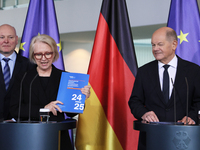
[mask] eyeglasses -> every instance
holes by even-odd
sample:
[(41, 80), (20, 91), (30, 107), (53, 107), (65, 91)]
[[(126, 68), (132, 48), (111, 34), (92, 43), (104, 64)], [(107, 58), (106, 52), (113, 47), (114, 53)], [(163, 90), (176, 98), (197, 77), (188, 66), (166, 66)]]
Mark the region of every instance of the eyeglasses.
[(34, 55), (35, 59), (40, 60), (44, 57), (43, 56), (47, 59), (51, 59), (53, 55), (53, 52), (46, 52), (44, 53), (34, 53)]

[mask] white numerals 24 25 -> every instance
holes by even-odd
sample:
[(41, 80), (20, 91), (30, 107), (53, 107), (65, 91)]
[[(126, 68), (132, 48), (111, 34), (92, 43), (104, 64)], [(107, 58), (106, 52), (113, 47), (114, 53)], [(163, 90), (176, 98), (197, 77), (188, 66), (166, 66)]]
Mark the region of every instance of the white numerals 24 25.
[(72, 96), (72, 100), (77, 100), (81, 101), (82, 99), (81, 95), (80, 93), (77, 97), (77, 94), (73, 94)]
[[(84, 108), (84, 104), (75, 103), (75, 105), (74, 109), (77, 110), (83, 110)], [(76, 100), (74, 101), (78, 100), (81, 101), (82, 99), (81, 94), (80, 93), (77, 97), (77, 94), (73, 94), (72, 96), (72, 100)]]

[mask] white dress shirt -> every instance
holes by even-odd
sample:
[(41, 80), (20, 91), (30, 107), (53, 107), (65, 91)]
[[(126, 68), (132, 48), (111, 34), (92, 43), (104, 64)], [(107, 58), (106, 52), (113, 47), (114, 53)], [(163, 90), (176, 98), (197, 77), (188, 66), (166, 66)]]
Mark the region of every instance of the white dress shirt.
[[(173, 84), (175, 83), (175, 79), (177, 68), (178, 60), (176, 54), (173, 59), (167, 64), (170, 65), (168, 69), (169, 77), (169, 81), (170, 79), (169, 84), (170, 82), (169, 86), (170, 90), (169, 91), (169, 99), (170, 99), (173, 87), (172, 82), (173, 80)], [(164, 70), (165, 70), (163, 66), (166, 64), (164, 64), (159, 61), (158, 62), (158, 66), (159, 76), (160, 82), (161, 92), (163, 88), (163, 74)]]

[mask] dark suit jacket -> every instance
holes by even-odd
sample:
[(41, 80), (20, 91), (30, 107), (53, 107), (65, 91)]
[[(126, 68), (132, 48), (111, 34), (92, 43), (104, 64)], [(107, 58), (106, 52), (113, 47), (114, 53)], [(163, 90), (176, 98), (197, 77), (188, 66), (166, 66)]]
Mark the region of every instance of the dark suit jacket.
[(4, 78), (3, 76), (1, 64), (0, 65), (0, 119), (4, 118), (4, 120), (11, 119), (11, 117), (9, 111), (9, 106), (10, 102), (11, 94), (13, 90), (14, 81), (16, 76), (17, 75), (21, 76), (28, 70), (32, 67), (32, 64), (28, 61), (30, 60), (18, 54), (17, 55), (17, 56), (13, 72), (12, 77), (9, 84), (8, 90), (6, 91), (5, 87)]
[[(29, 110), (30, 83), (32, 82), (31, 91), (31, 120), (34, 121), (38, 121), (39, 119), (39, 109), (42, 108), (49, 103), (56, 100), (62, 71), (56, 68), (52, 65), (52, 70), (46, 89), (44, 89), (41, 83), (40, 77), (38, 76), (33, 80), (36, 75), (38, 75), (36, 68), (37, 66), (34, 67), (29, 71), (27, 73), (22, 84), (22, 91), (21, 112), (20, 116), (22, 120), (28, 120)], [(17, 80), (19, 84), (15, 84), (15, 91), (12, 95), (11, 99), (11, 103), (10, 110), (13, 117), (16, 118), (18, 117), (19, 97), (20, 89), (20, 84), (21, 80)], [(64, 119), (64, 115), (58, 112), (58, 117), (51, 115), (50, 120), (62, 121)], [(70, 114), (69, 112), (68, 116), (72, 117), (77, 114)]]
[[(149, 63), (138, 69), (138, 71), (134, 85), (131, 97), (130, 96), (129, 104), (131, 111), (135, 118), (140, 119), (146, 112), (150, 111), (154, 111), (160, 121), (167, 121), (174, 122), (174, 92), (172, 92), (171, 98), (167, 104), (165, 103), (162, 92), (160, 86), (158, 71), (158, 61), (155, 60)], [(174, 86), (175, 86), (176, 110), (176, 120), (181, 120), (186, 114), (187, 87), (185, 77), (187, 79), (189, 86), (189, 93), (188, 100), (189, 116), (198, 124), (198, 110), (200, 110), (200, 67), (190, 62), (183, 60), (178, 57), (178, 62), (177, 69)]]

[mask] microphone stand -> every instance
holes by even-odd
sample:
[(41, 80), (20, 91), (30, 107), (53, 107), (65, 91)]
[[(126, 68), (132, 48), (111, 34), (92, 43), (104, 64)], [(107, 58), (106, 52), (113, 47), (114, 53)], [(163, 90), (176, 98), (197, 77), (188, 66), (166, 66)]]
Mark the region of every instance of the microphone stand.
[(20, 121), (20, 117), (21, 105), (22, 89), (22, 84), (25, 77), (27, 73), (26, 71), (20, 83), (20, 90), (19, 101), (19, 105), (18, 116), (17, 123), (21, 122)]
[(189, 92), (189, 88), (187, 78), (185, 76), (185, 79), (187, 87), (187, 94), (186, 107), (186, 125), (188, 125), (188, 102)]
[(175, 88), (172, 77), (171, 80), (173, 86), (174, 98), (174, 122), (176, 126), (176, 99), (175, 92)]
[(32, 84), (35, 79), (38, 75), (37, 73), (31, 82), (30, 85), (29, 98), (29, 116), (28, 123), (32, 122), (31, 121), (31, 94)]

